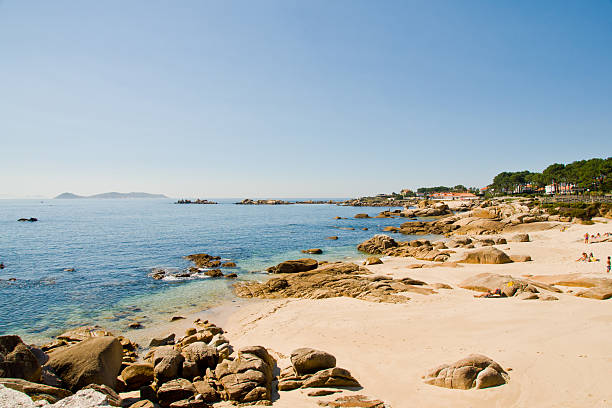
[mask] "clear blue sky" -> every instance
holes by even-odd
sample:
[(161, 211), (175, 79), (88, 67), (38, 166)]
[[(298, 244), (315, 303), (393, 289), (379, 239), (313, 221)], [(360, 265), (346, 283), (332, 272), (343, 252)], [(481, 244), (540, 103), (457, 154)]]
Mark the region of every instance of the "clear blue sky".
[(429, 185), (486, 185), (497, 172), (508, 170), (542, 170), (548, 163), (612, 155), (612, 0), (538, 1), (443, 0), (430, 1), (284, 0), (272, 1), (30, 1), (0, 0), (0, 195), (10, 197), (37, 195), (50, 196), (66, 191), (87, 194), (109, 191), (143, 191), (190, 197), (352, 196)]

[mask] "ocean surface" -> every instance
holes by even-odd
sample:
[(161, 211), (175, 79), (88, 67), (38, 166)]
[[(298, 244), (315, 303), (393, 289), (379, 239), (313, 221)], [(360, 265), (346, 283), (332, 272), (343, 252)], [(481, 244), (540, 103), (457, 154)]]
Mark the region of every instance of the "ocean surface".
[[(176, 205), (169, 199), (79, 199), (75, 200), (0, 200), (0, 261), (7, 267), (0, 271), (0, 334), (17, 334), (31, 342), (43, 342), (69, 328), (86, 324), (99, 324), (112, 331), (125, 331), (129, 323), (137, 321), (147, 326), (169, 318), (172, 314), (203, 310), (233, 298), (231, 279), (204, 277), (186, 280), (154, 280), (149, 275), (153, 268), (185, 269), (193, 265), (184, 256), (195, 253), (206, 253), (236, 262), (238, 268), (224, 269), (224, 273), (236, 272), (240, 279), (268, 279), (264, 269), (284, 260), (311, 256), (321, 260), (361, 259), (366, 256), (355, 251), (357, 244), (379, 232), (386, 226), (397, 226), (407, 219), (353, 219), (354, 214), (366, 212), (372, 217), (387, 208), (345, 207), (333, 205), (305, 205), (249, 206), (232, 204), (237, 200), (219, 200), (219, 205)], [(300, 250), (321, 247), (324, 255), (303, 255)], [(18, 218), (38, 217), (38, 222), (17, 222)], [(325, 239), (333, 235), (340, 237), (337, 241)], [(356, 230), (343, 230), (336, 227), (352, 227)], [(335, 220), (336, 216), (351, 218)]]

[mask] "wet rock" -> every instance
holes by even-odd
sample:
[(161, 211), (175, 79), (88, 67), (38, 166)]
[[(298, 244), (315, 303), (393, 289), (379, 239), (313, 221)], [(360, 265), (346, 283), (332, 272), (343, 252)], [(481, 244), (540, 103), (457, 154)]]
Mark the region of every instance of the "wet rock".
[(186, 256), (185, 258), (191, 261), (195, 264), (197, 268), (215, 268), (221, 265), (220, 257), (216, 256), (213, 256), (203, 253), (199, 254), (194, 254)]
[(39, 360), (36, 355), (32, 352), (31, 348), (24, 344), (19, 336), (13, 335), (0, 336), (0, 377), (7, 377), (24, 379), (29, 381), (38, 382), (41, 378), (41, 365)]
[(66, 386), (73, 392), (93, 383), (107, 386), (114, 388), (122, 364), (123, 354), (123, 349), (117, 338), (110, 336), (104, 336), (87, 339), (67, 348), (52, 352), (47, 366), (60, 377)]
[(17, 220), (20, 222), (36, 222), (39, 220), (36, 218), (32, 217), (30, 218), (21, 218)]
[(368, 214), (362, 213), (358, 214), (357, 213), (354, 217), (354, 218), (359, 219), (370, 218)]
[(314, 248), (310, 249), (303, 250), (300, 252), (307, 254), (321, 254), (323, 253), (322, 249), (318, 248)]
[(324, 369), (332, 368), (336, 366), (336, 358), (329, 353), (311, 348), (299, 348), (291, 352), (291, 361), (295, 370), (298, 375), (311, 374)]
[(338, 240), (338, 236), (330, 236), (325, 239), (332, 240)]
[(208, 270), (203, 273), (207, 276), (209, 276), (214, 278), (218, 277), (222, 277), (224, 276), (221, 270), (217, 269), (211, 269), (213, 270)]
[(228, 261), (221, 264), (221, 267), (228, 268), (235, 268), (237, 266), (235, 262)]
[(317, 268), (318, 264), (318, 261), (314, 259), (304, 258), (303, 259), (293, 260), (282, 262), (276, 266), (268, 268), (267, 271), (270, 273), (275, 273), (279, 274), (284, 273), (296, 273), (309, 271)]
[(479, 389), (502, 385), (507, 382), (508, 375), (498, 363), (485, 356), (477, 354), (473, 354), (452, 364), (444, 364), (430, 371), (424, 378), (426, 383), (442, 387), (467, 390), (465, 389), (475, 388)]
[(230, 273), (225, 275), (225, 278), (234, 279), (232, 278), (236, 278), (239, 276), (235, 273)]

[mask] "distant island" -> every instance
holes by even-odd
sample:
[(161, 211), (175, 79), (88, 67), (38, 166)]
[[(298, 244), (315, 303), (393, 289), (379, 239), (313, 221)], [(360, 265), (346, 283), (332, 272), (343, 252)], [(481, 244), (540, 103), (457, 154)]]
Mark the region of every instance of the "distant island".
[(154, 199), (169, 198), (162, 194), (153, 194), (141, 192), (120, 193), (116, 192), (110, 192), (92, 195), (90, 196), (82, 196), (71, 193), (65, 192), (53, 198), (56, 199), (140, 199), (145, 198), (150, 199)]

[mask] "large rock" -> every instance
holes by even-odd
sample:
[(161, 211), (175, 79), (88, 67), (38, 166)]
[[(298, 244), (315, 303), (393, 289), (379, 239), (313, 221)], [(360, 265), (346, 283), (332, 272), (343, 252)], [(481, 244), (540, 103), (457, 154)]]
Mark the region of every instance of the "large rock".
[(168, 335), (160, 337), (152, 338), (149, 344), (149, 347), (156, 347), (174, 344), (175, 338), (175, 334), (173, 333), (168, 334)]
[(333, 408), (352, 408), (356, 407), (363, 408), (384, 408), (388, 406), (381, 400), (373, 399), (369, 397), (362, 395), (348, 395), (339, 397), (332, 401), (319, 401), (319, 405), (321, 406)]
[(112, 404), (112, 399), (106, 394), (93, 389), (84, 389), (79, 391), (75, 394), (61, 400), (49, 407), (50, 408), (92, 408), (96, 407), (105, 408), (111, 408), (116, 406)]
[(169, 407), (174, 402), (192, 397), (196, 394), (196, 390), (192, 383), (185, 379), (179, 378), (164, 383), (157, 391), (157, 396), (159, 403), (162, 407)]
[(50, 358), (47, 366), (60, 377), (70, 390), (75, 391), (80, 389), (89, 384), (107, 385), (113, 389), (122, 364), (123, 352), (121, 344), (115, 337), (103, 336), (88, 339), (67, 348), (56, 351), (50, 354)]
[(156, 349), (153, 357), (154, 371), (154, 378), (160, 384), (180, 376), (184, 360), (184, 356), (171, 346), (163, 346)]
[(10, 388), (28, 395), (32, 400), (36, 401), (44, 399), (50, 403), (54, 403), (73, 394), (70, 391), (42, 384), (27, 381), (22, 379), (10, 378), (0, 378), (0, 385)]
[(268, 268), (267, 271), (270, 273), (296, 273), (309, 271), (318, 268), (318, 261), (313, 259), (307, 258), (302, 259), (285, 261), (280, 263), (276, 266)]
[(356, 248), (360, 251), (372, 254), (382, 254), (386, 250), (398, 246), (397, 242), (392, 238), (386, 235), (382, 234), (378, 234), (373, 237), (359, 244)]
[(298, 375), (311, 374), (324, 369), (332, 368), (336, 366), (336, 358), (332, 355), (326, 352), (309, 348), (301, 348), (294, 350), (291, 354), (291, 362)]
[(4, 377), (19, 378), (35, 382), (40, 381), (41, 377), (41, 365), (37, 357), (28, 346), (23, 343), (19, 336), (10, 335), (0, 336), (0, 377)]
[(182, 351), (183, 356), (188, 360), (196, 363), (200, 372), (205, 372), (207, 368), (213, 369), (216, 367), (219, 357), (217, 350), (215, 347), (210, 346), (203, 342), (194, 342), (185, 347)]
[(529, 292), (533, 293), (537, 292), (536, 288), (558, 293), (562, 291), (554, 286), (539, 282), (533, 280), (517, 278), (509, 275), (502, 275), (490, 273), (482, 273), (470, 277), (466, 279), (458, 285), (462, 288), (481, 292), (494, 291), (499, 288), (504, 296), (510, 297), (523, 292)]
[(127, 388), (126, 389), (127, 391), (136, 390), (145, 385), (149, 384), (153, 381), (154, 377), (154, 368), (152, 364), (144, 363), (136, 363), (126, 367), (121, 373), (121, 377), (125, 383)]
[(336, 367), (316, 372), (312, 377), (310, 377), (303, 382), (302, 388), (329, 387), (360, 387), (359, 382), (352, 376), (348, 370), (337, 367)]
[(511, 263), (512, 261), (508, 255), (502, 251), (496, 248), (492, 247), (484, 247), (466, 252), (464, 258), (458, 262), (464, 263), (475, 264), (500, 264)]
[(220, 397), (216, 389), (211, 386), (207, 381), (197, 381), (193, 383), (193, 384), (198, 394), (202, 395), (202, 400), (205, 402), (215, 402), (220, 401)]
[(276, 362), (269, 354), (265, 348), (261, 346), (253, 346), (243, 348), (238, 351), (237, 356), (233, 361), (225, 360), (218, 364), (215, 371), (216, 376), (219, 380), (223, 388), (221, 394), (224, 399), (240, 403), (246, 403), (260, 401), (269, 402), (271, 397), (273, 373)]
[(502, 385), (507, 382), (508, 375), (498, 363), (485, 356), (477, 354), (473, 354), (452, 364), (445, 364), (437, 367), (424, 376), (425, 382), (429, 384), (447, 388), (462, 389), (464, 390), (474, 388), (479, 389)]

